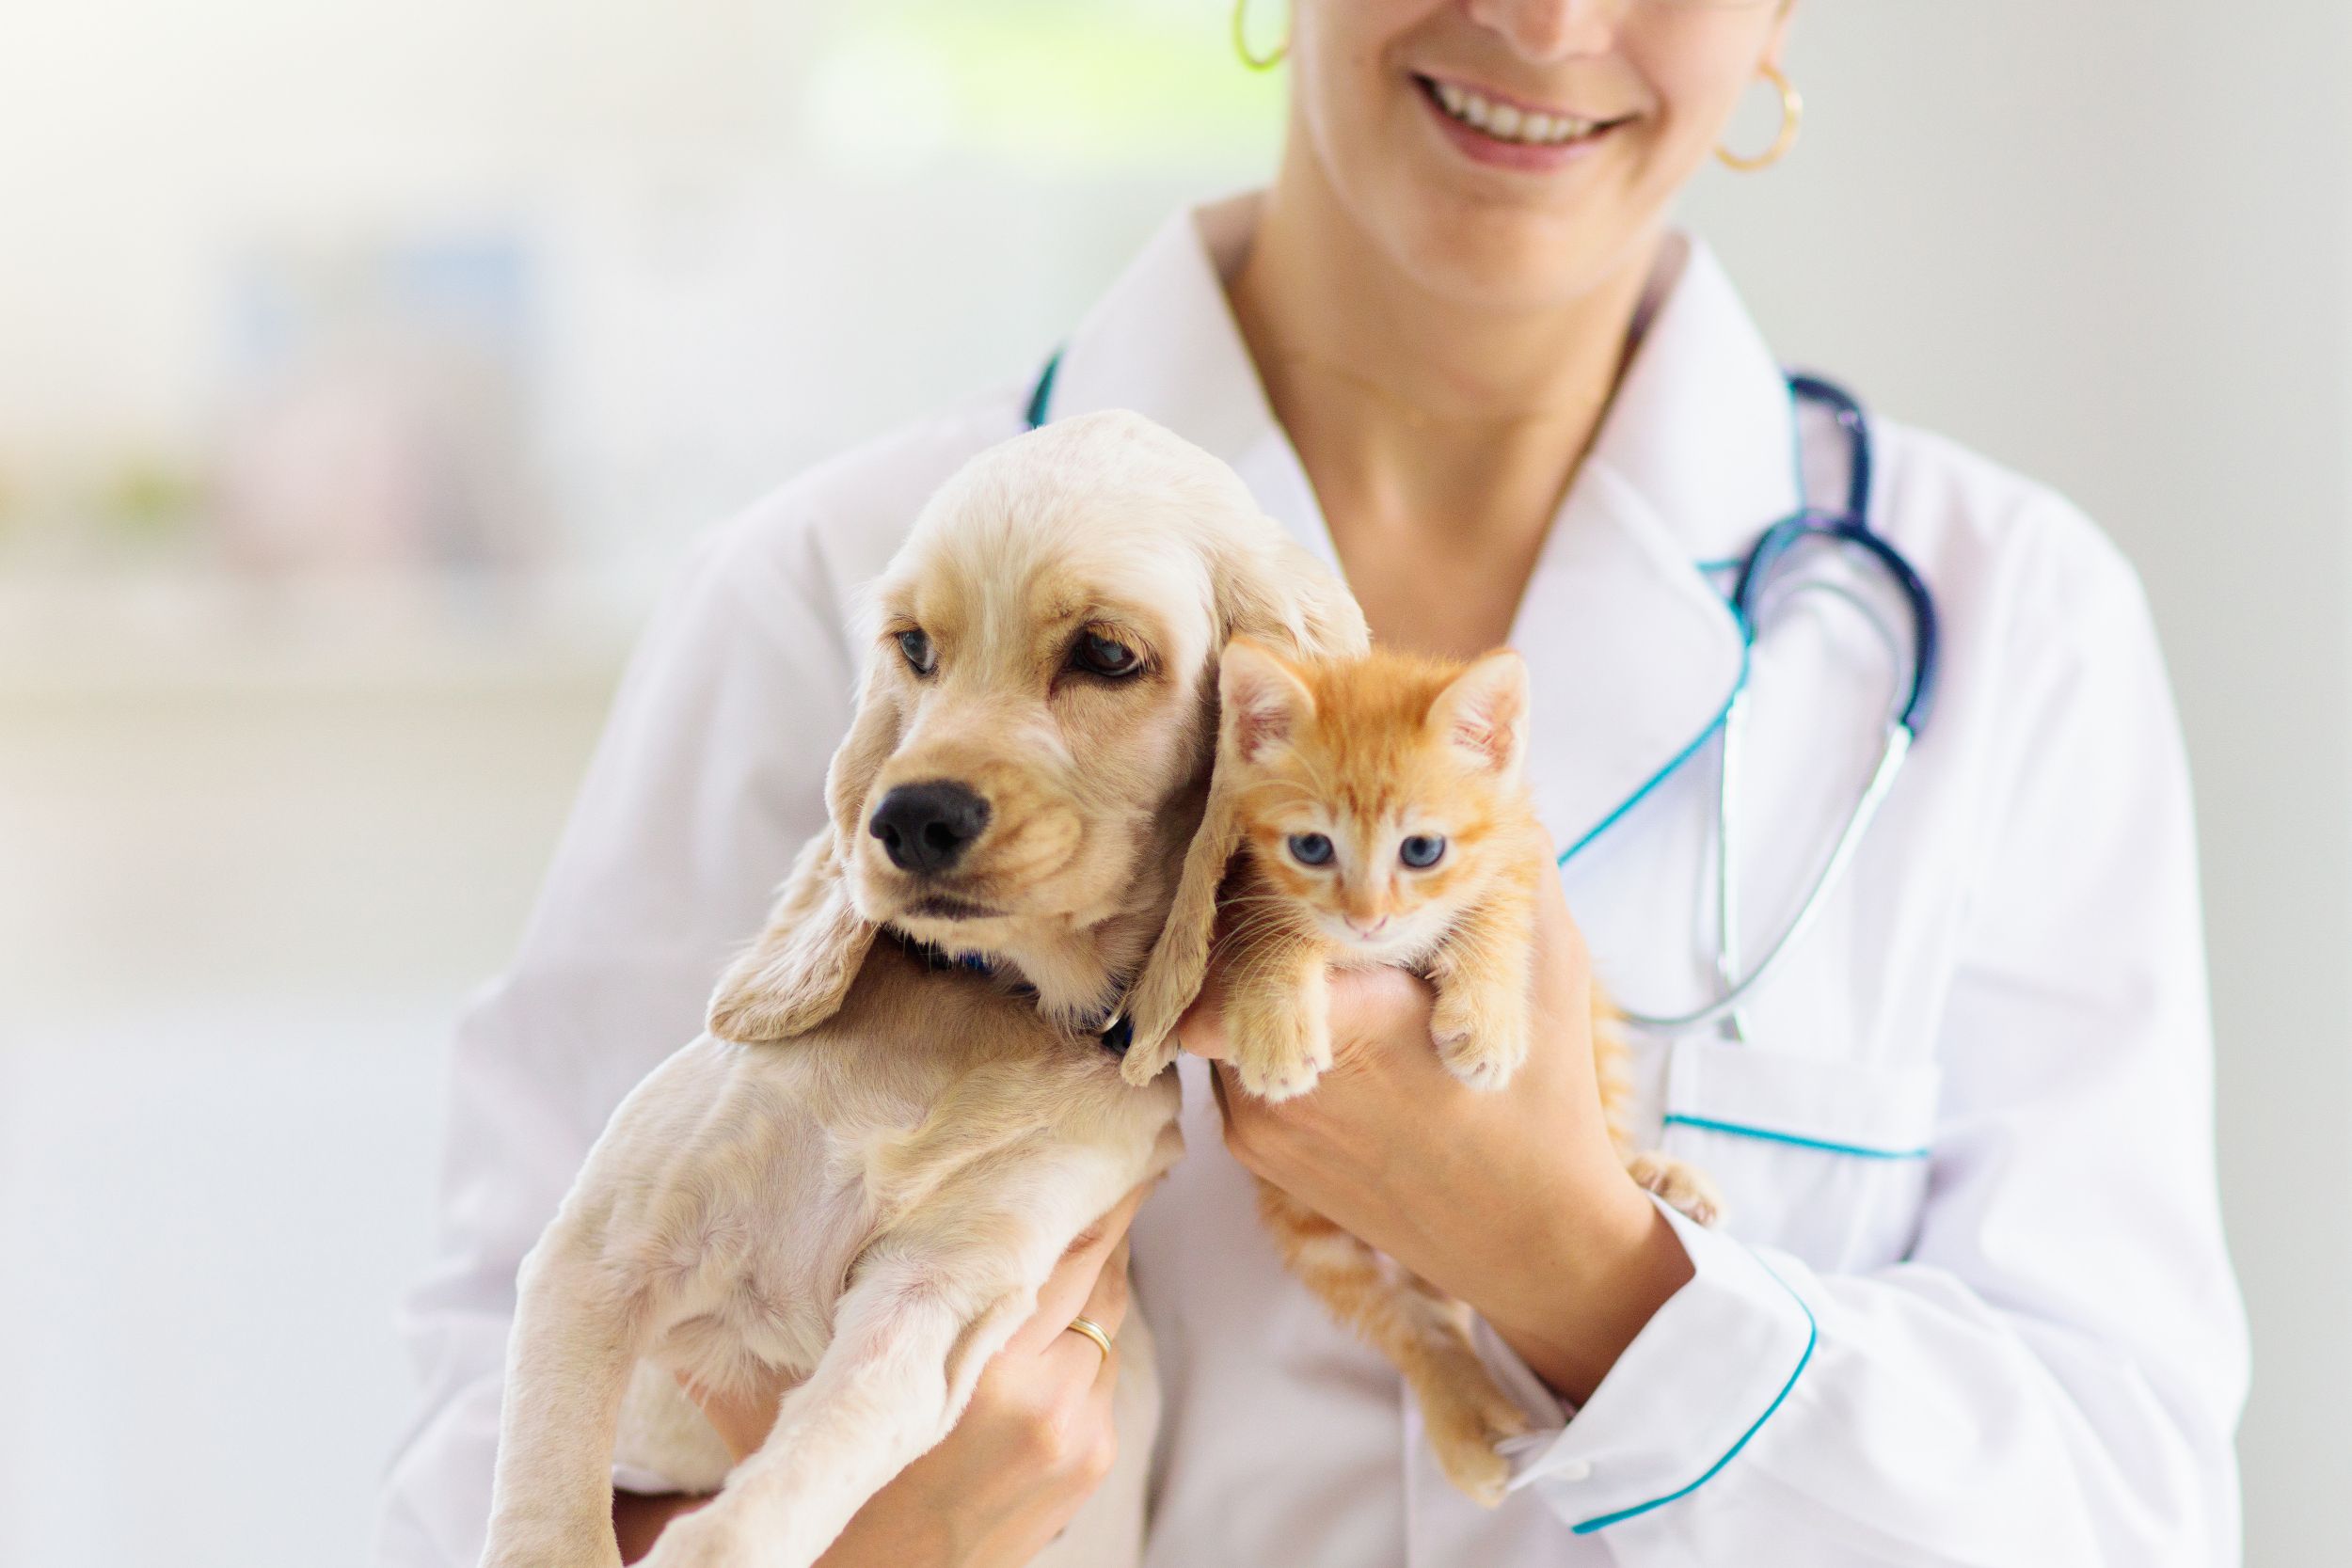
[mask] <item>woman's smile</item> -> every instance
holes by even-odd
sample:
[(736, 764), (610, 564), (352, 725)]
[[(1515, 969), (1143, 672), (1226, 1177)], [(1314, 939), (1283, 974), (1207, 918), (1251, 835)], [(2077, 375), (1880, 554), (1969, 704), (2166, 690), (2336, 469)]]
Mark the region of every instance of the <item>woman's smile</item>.
[(1449, 141), (1470, 158), (1487, 166), (1536, 172), (1550, 172), (1588, 155), (1630, 117), (1605, 119), (1580, 116), (1564, 108), (1537, 106), (1454, 78), (1417, 73), (1411, 77), (1416, 91)]

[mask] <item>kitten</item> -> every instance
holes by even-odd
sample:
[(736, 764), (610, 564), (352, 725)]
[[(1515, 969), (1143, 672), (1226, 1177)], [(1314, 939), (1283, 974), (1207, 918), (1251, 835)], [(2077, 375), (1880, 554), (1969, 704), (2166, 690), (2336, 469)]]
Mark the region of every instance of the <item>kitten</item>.
[[(1503, 1088), (1529, 1051), (1534, 922), (1540, 879), (1556, 872), (1523, 779), (1529, 694), (1524, 661), (1504, 650), (1463, 665), (1376, 651), (1358, 660), (1296, 665), (1244, 639), (1222, 656), (1220, 788), (1230, 781), (1240, 844), (1220, 899), (1219, 958), (1229, 1061), (1245, 1089), (1277, 1101), (1306, 1092), (1330, 1064), (1327, 970), (1395, 965), (1418, 971), (1435, 986), (1432, 1035), (1444, 1066), (1472, 1088)], [(1293, 1273), (1397, 1366), (1413, 1388), (1443, 1469), (1467, 1494), (1492, 1507), (1509, 1472), (1494, 1445), (1528, 1429), (1519, 1409), (1494, 1384), (1470, 1344), (1468, 1307), (1382, 1260), (1371, 1247), (1263, 1182), (1259, 1206)], [(1706, 1224), (1720, 1203), (1704, 1175), (1664, 1156), (1630, 1149), (1625, 1127), (1624, 1045), (1597, 993), (1593, 1046), (1612, 1137), (1636, 1180)]]

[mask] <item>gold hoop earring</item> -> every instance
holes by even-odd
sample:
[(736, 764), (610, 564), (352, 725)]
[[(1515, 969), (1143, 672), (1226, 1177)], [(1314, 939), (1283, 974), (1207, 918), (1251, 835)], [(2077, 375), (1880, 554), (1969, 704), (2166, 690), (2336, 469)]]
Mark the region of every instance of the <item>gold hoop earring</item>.
[(1256, 71), (1268, 71), (1279, 66), (1286, 56), (1290, 41), (1288, 36), (1268, 55), (1260, 56), (1253, 54), (1248, 39), (1247, 19), (1248, 0), (1236, 0), (1232, 14), (1232, 28), (1233, 45), (1237, 55), (1246, 67)]
[(1725, 165), (1737, 170), (1750, 172), (1767, 168), (1780, 162), (1796, 143), (1803, 124), (1804, 109), (1804, 99), (1786, 74), (1774, 65), (1767, 63), (1760, 67), (1760, 75), (1779, 91), (1782, 104), (1782, 125), (1772, 145), (1759, 155), (1742, 156), (1719, 147), (1716, 155)]

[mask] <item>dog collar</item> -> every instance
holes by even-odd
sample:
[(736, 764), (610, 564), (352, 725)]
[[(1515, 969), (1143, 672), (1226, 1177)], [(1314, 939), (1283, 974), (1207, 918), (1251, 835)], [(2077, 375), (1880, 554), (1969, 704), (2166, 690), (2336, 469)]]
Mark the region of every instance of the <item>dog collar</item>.
[[(896, 930), (887, 931), (903, 952), (918, 960), (929, 972), (958, 971), (991, 978), (999, 977), (997, 965), (981, 954), (955, 954)], [(1102, 1047), (1115, 1056), (1124, 1056), (1132, 1042), (1133, 1031), (1132, 1019), (1122, 1011), (1115, 1013), (1108, 1022), (1093, 1032)], [(1035, 989), (1025, 982), (1016, 982), (1013, 987), (1016, 994), (1036, 995)]]

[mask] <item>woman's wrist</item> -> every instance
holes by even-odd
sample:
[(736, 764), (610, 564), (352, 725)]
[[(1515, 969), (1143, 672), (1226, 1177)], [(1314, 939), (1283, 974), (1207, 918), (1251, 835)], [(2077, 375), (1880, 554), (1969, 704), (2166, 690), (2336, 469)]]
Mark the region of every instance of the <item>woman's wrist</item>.
[(1572, 1403), (1583, 1403), (1648, 1321), (1693, 1275), (1692, 1262), (1672, 1227), (1645, 1192), (1619, 1169), (1545, 1199), (1538, 1242), (1518, 1253), (1523, 1262), (1484, 1300), (1473, 1304), (1495, 1332), (1550, 1388)]

